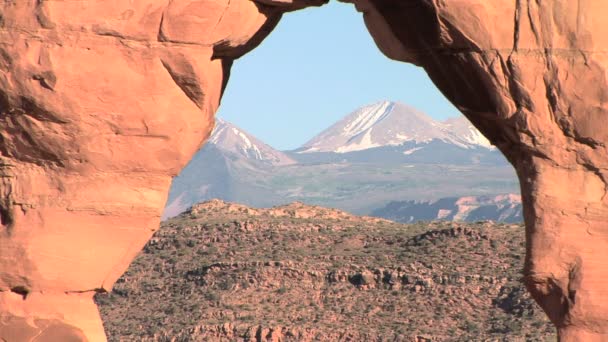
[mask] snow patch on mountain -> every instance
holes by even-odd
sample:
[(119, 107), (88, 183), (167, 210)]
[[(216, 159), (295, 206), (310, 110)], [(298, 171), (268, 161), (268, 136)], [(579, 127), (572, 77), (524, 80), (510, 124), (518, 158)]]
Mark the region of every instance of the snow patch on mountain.
[(212, 144), (224, 151), (249, 159), (268, 163), (274, 165), (283, 165), (294, 164), (295, 162), (292, 158), (262, 142), (238, 127), (230, 123), (218, 118), (216, 121), (216, 126), (210, 138), (208, 143)]
[(403, 154), (408, 155), (410, 155), (419, 150), (423, 149), (425, 147), (414, 147), (416, 148), (412, 148), (404, 151)]
[(486, 137), (481, 134), (464, 116), (456, 118), (451, 118), (444, 121), (444, 125), (457, 136), (461, 139), (468, 144), (475, 145), (491, 149), (495, 148)]
[(483, 146), (489, 148), (493, 148), (493, 146), (488, 139), (475, 128), (471, 125), (470, 129), (470, 133), (469, 135), (464, 137), (466, 140), (472, 144), (477, 145)]
[(390, 112), (394, 104), (390, 102), (380, 102), (380, 103), (365, 107), (357, 111), (353, 115), (355, 118), (344, 127), (343, 136), (350, 136), (354, 137), (363, 133), (386, 117)]
[(364, 135), (358, 141), (354, 141), (350, 144), (338, 147), (336, 150), (337, 153), (343, 153), (363, 150), (381, 146), (372, 142), (371, 135), (371, 131), (367, 130), (361, 133)]

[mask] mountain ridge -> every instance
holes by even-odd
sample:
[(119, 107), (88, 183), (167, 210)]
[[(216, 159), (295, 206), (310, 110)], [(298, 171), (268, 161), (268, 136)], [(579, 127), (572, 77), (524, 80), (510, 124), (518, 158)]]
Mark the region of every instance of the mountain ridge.
[(287, 165), (297, 163), (291, 157), (263, 142), (249, 133), (230, 122), (217, 117), (215, 127), (213, 132), (207, 143), (215, 145), (224, 150), (253, 160), (264, 162), (274, 165)]
[(381, 101), (355, 110), (324, 130), (294, 151), (298, 153), (333, 152), (338, 153), (356, 152), (379, 147), (396, 146), (411, 142), (418, 144), (427, 143), (433, 140), (440, 140), (466, 149), (474, 147), (493, 148), (489, 141), (463, 116), (442, 121), (436, 120), (424, 113), (402, 103), (390, 101)]
[[(279, 151), (239, 127), (220, 118), (208, 142), (174, 180), (162, 219), (173, 217), (196, 203), (215, 198), (256, 207), (266, 207), (297, 201), (342, 209), (356, 214), (367, 215), (393, 201), (416, 200), (434, 200), (452, 197), (491, 195), (518, 191), (517, 181), (511, 167), (497, 149), (485, 147), (480, 134), (464, 117), (449, 119), (442, 124), (417, 111), (402, 115), (404, 104), (385, 101), (359, 109), (365, 113), (354, 120), (352, 113), (324, 131), (326, 139), (339, 126), (346, 126), (351, 137), (335, 136), (334, 143), (343, 148), (342, 152), (321, 152)], [(381, 130), (387, 129), (386, 139), (376, 141), (371, 148), (346, 151), (361, 146), (361, 136), (380, 134)], [(397, 128), (397, 123), (409, 127), (409, 133)], [(457, 133), (463, 136), (458, 141), (453, 137)], [(397, 121), (393, 118), (401, 115)]]

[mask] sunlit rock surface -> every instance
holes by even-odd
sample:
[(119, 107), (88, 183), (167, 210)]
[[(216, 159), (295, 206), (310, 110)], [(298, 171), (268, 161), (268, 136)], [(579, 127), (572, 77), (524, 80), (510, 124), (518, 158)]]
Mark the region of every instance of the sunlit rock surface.
[(524, 280), (528, 288), (558, 328), (563, 341), (608, 340), (608, 241), (608, 209), (606, 196), (608, 156), (606, 148), (608, 133), (605, 123), (608, 116), (605, 101), (607, 95), (606, 72), (607, 26), (602, 18), (608, 9), (608, 4), (602, 1), (529, 1), (525, 0), (469, 1), (446, 0), (440, 1), (354, 0), (357, 9), (363, 13), (366, 23), (380, 49), (389, 57), (422, 66), (441, 90), (514, 165), (520, 179), (527, 230), (528, 249)]
[(257, 45), (279, 20), (282, 12), (305, 6), (310, 3), (231, 1), (195, 1), (123, 0), (45, 1), (4, 1), (0, 6), (0, 223), (0, 340), (15, 341), (41, 340), (43, 331), (65, 332), (64, 336), (44, 339), (51, 341), (83, 340), (102, 341), (105, 337), (97, 310), (91, 299), (95, 291), (108, 291), (159, 225), (171, 178), (177, 174), (209, 135), (214, 123), (213, 118), (233, 60)]

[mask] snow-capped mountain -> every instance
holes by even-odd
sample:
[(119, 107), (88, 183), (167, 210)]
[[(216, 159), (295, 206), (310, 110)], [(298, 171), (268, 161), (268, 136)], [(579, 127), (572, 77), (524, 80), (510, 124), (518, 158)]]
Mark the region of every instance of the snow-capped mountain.
[(175, 216), (197, 202), (215, 198), (242, 203), (266, 206), (279, 203), (278, 196), (266, 188), (258, 187), (250, 180), (267, 178), (270, 171), (276, 168), (286, 167), (296, 162), (286, 154), (271, 147), (235, 125), (218, 118), (213, 132), (207, 143), (198, 151), (189, 163), (173, 181), (163, 218)]
[(440, 122), (413, 108), (397, 102), (385, 101), (363, 107), (351, 113), (338, 122), (322, 132), (303, 145), (297, 152), (302, 153), (324, 152), (347, 153), (381, 147), (402, 145), (408, 143), (408, 148), (402, 152), (408, 156), (425, 147), (422, 146), (411, 147), (412, 143), (417, 145), (427, 143), (435, 140), (454, 145), (464, 149), (481, 147), (489, 149), (493, 148), (489, 141), (463, 117), (451, 119), (444, 122)]
[(221, 150), (243, 157), (247, 159), (269, 163), (273, 165), (288, 165), (296, 162), (284, 153), (274, 149), (233, 124), (218, 118), (216, 121), (216, 125), (208, 143), (214, 145)]
[(368, 214), (374, 209), (382, 207), (391, 201), (416, 200), (427, 200), (452, 196), (475, 195), (518, 191), (517, 180), (512, 168), (498, 150), (487, 148), (489, 145), (465, 118), (439, 122), (402, 104), (391, 102), (382, 102), (359, 110), (326, 130), (308, 143), (308, 151), (278, 151), (235, 125), (218, 118), (211, 138), (196, 154), (180, 175), (174, 178), (163, 218), (174, 216), (196, 203), (215, 198), (256, 207), (265, 207), (299, 201), (338, 208), (360, 214)]

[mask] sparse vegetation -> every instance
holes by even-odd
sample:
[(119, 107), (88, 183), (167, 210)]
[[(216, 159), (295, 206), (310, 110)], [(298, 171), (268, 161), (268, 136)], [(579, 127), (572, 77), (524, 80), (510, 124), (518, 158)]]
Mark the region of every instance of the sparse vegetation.
[(299, 341), (305, 338), (323, 341), (338, 341), (350, 339), (354, 341), (405, 341), (417, 336), (430, 337), (437, 341), (520, 340), (534, 341), (554, 338), (554, 329), (520, 283), (524, 250), (522, 226), (483, 222), (468, 224), (438, 222), (407, 225), (366, 218), (358, 218), (332, 210), (299, 205), (274, 212), (254, 211), (214, 202), (166, 222), (119, 281), (112, 293), (96, 295), (110, 341), (142, 341), (243, 341), (248, 336), (268, 336), (279, 333), (285, 341)]

